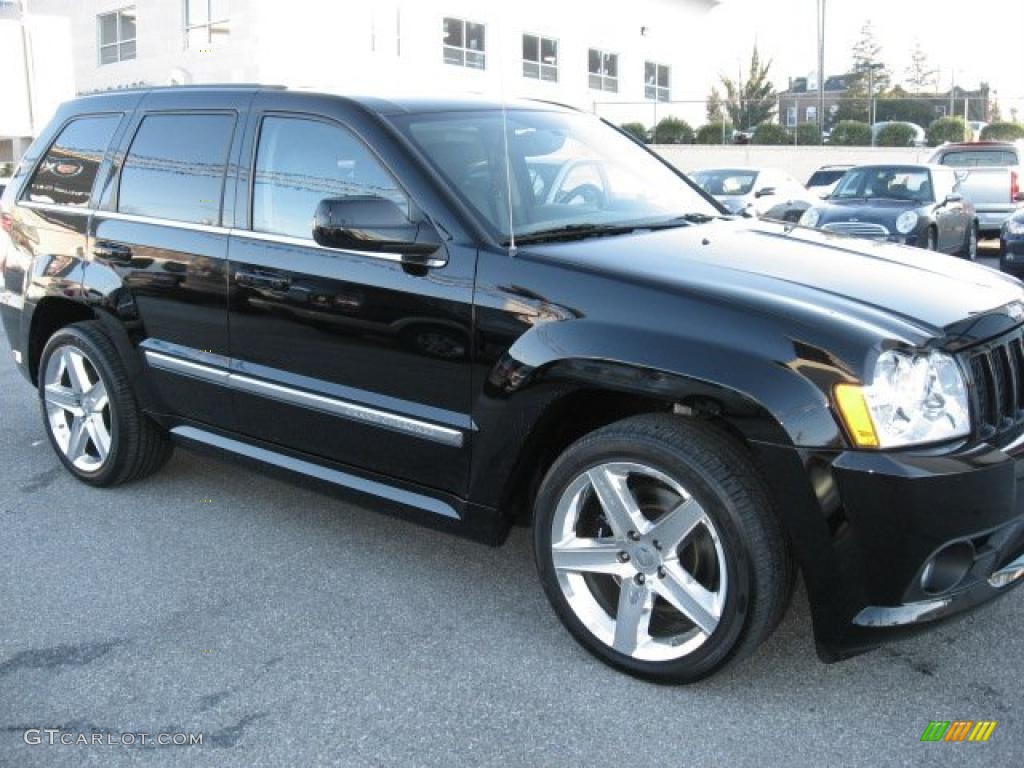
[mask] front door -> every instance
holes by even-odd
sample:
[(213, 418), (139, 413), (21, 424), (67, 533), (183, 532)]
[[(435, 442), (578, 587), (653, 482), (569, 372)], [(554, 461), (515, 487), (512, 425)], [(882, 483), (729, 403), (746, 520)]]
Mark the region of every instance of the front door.
[(392, 255), (320, 247), (312, 240), (312, 220), (318, 204), (326, 198), (373, 195), (390, 199), (415, 221), (416, 204), (368, 144), (342, 123), (328, 118), (263, 112), (250, 121), (253, 152), (248, 218), (232, 233), (229, 255), (230, 344), (233, 370), (232, 383), (240, 429), (284, 447), (445, 491), (462, 493), (467, 481), (470, 421), (471, 301), (475, 251), (463, 248), (440, 249), (438, 261), (443, 267), (411, 268)]

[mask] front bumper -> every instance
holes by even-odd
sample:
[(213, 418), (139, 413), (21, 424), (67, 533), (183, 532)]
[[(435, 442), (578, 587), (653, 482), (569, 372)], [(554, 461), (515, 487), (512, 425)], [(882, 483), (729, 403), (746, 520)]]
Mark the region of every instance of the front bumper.
[[(1024, 581), (1024, 508), (1024, 439), (1000, 449), (987, 444), (951, 452), (827, 452), (784, 449), (762, 451), (777, 502), (791, 507), (779, 506), (807, 584), (819, 653), (823, 660), (833, 661), (863, 652), (891, 639), (910, 634), (993, 600)], [(936, 579), (937, 563), (942, 569), (945, 579)], [(803, 472), (803, 482), (790, 473)]]

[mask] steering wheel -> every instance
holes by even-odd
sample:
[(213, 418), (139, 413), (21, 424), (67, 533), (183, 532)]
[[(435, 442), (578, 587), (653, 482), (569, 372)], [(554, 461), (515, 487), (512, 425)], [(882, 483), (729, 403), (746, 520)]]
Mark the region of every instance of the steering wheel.
[(583, 204), (598, 208), (604, 207), (604, 193), (597, 185), (590, 183), (585, 183), (577, 186), (558, 195), (556, 202), (559, 204), (572, 204), (578, 197)]

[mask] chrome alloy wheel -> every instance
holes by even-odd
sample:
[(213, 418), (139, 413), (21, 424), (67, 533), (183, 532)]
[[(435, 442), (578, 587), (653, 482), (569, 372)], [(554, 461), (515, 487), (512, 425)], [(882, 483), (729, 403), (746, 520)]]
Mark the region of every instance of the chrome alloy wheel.
[(109, 454), (111, 445), (111, 419), (110, 402), (106, 388), (95, 367), (82, 350), (71, 346), (64, 346), (56, 351), (48, 360), (44, 376), (44, 397), (49, 427), (56, 443), (62, 452), (75, 467), (84, 472), (95, 472), (103, 466)]
[(725, 555), (717, 529), (699, 502), (681, 485), (656, 469), (638, 463), (612, 462), (592, 467), (572, 481), (560, 498), (552, 521), (552, 559), (559, 585), (574, 614), (593, 635), (616, 651), (641, 661), (666, 661), (678, 659), (692, 653), (710, 637), (721, 620), (728, 587)]

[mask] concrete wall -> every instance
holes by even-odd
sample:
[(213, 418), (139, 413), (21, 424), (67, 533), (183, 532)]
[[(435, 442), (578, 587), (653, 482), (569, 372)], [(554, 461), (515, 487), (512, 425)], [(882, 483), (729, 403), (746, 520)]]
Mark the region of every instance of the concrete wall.
[(856, 147), (794, 147), (735, 145), (731, 146), (677, 145), (659, 145), (651, 147), (674, 165), (687, 172), (705, 168), (740, 166), (769, 167), (785, 171), (804, 183), (816, 169), (827, 164), (913, 163), (926, 162), (934, 151), (930, 148), (915, 149)]

